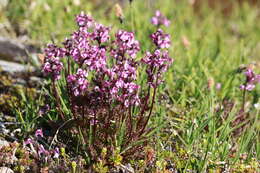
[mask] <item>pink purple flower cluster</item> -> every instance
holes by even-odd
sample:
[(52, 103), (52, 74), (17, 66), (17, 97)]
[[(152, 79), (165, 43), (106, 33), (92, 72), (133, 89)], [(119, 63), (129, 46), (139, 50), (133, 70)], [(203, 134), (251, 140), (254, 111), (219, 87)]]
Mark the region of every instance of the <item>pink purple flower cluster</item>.
[(148, 76), (148, 84), (152, 86), (154, 88), (158, 86), (162, 81), (160, 78), (161, 78), (161, 74), (166, 71), (171, 64), (172, 63), (172, 59), (169, 56), (168, 51), (162, 51), (158, 49), (153, 52), (154, 53), (147, 52), (145, 57), (141, 60), (144, 64), (148, 65), (148, 67), (146, 70), (146, 72)]
[(95, 23), (95, 26), (94, 31), (91, 36), (94, 39), (92, 40), (97, 40), (98, 43), (104, 43), (108, 41), (110, 37), (109, 34), (110, 28), (98, 23)]
[(245, 90), (250, 91), (254, 89), (256, 84), (259, 83), (260, 83), (260, 77), (259, 73), (258, 75), (254, 73), (254, 72), (251, 68), (247, 68), (247, 69), (244, 74), (245, 74), (246, 78), (245, 84), (241, 85), (240, 84), (240, 89), (243, 90)]
[[(159, 29), (151, 35), (152, 42), (155, 44), (155, 50), (148, 51), (144, 57), (136, 58), (140, 53), (141, 47), (133, 32), (122, 30), (117, 31), (114, 36), (111, 36), (110, 28), (102, 25), (93, 20), (90, 16), (82, 13), (75, 18), (79, 28), (63, 43), (64, 48), (59, 48), (53, 45), (48, 47), (45, 52), (45, 62), (43, 66), (43, 72), (51, 77), (53, 81), (59, 78), (62, 69), (66, 82), (66, 87), (62, 86), (65, 82), (55, 83), (54, 81), (52, 86), (55, 96), (59, 115), (64, 120), (66, 119), (61, 104), (60, 97), (56, 97), (59, 93), (55, 93), (57, 84), (66, 90), (68, 107), (71, 114), (67, 117), (74, 117), (76, 123), (84, 129), (84, 134), (92, 134), (93, 144), (99, 144), (95, 148), (97, 153), (101, 151), (100, 145), (106, 146), (115, 143), (113, 135), (117, 133), (118, 127), (122, 127), (122, 123), (126, 123), (125, 128), (126, 138), (124, 142), (127, 145), (141, 137), (147, 131), (146, 127), (151, 116), (156, 97), (157, 86), (163, 81), (163, 74), (173, 62), (166, 49), (170, 47), (170, 36)], [(140, 67), (146, 69), (147, 75), (141, 75), (147, 78), (141, 87), (138, 83), (137, 79), (138, 73)], [(161, 25), (162, 19), (167, 26), (167, 20), (161, 15), (157, 15), (158, 21), (157, 25)], [(38, 155), (48, 155), (43, 146), (39, 146), (39, 150)], [(41, 131), (37, 131), (36, 137), (43, 137)], [(63, 62), (64, 66), (59, 59), (65, 55)], [(96, 152), (89, 152), (90, 155)], [(93, 132), (88, 131), (92, 128)], [(113, 141), (108, 141), (109, 138)], [(53, 156), (58, 155), (54, 153)]]
[(45, 50), (45, 56), (48, 58), (58, 57), (61, 58), (65, 56), (66, 50), (67, 49), (57, 47), (56, 45), (52, 44), (48, 44), (46, 49)]
[(139, 105), (140, 102), (138, 94), (138, 89), (141, 87), (135, 83), (134, 80), (136, 80), (136, 73), (137, 69), (136, 68), (137, 64), (134, 62), (129, 60), (125, 60), (122, 62), (123, 61), (118, 61), (118, 63), (113, 66), (109, 72), (108, 75), (110, 79), (106, 82), (109, 90), (110, 95), (114, 98), (123, 103), (127, 108), (131, 105)]
[(164, 34), (164, 33), (162, 29), (158, 29), (155, 33), (151, 34), (151, 38), (154, 44), (159, 48), (169, 48), (171, 43), (170, 39), (170, 35), (168, 34)]
[[(119, 30), (115, 35), (115, 40), (110, 40), (110, 28), (96, 22), (88, 15), (82, 13), (75, 18), (79, 27), (77, 31), (72, 34), (70, 38), (67, 38), (64, 43), (64, 48), (59, 48), (53, 45), (48, 47), (45, 52), (45, 62), (43, 69), (44, 73), (55, 77), (52, 79), (58, 79), (61, 70), (63, 66), (59, 58), (66, 56), (73, 59), (79, 68), (76, 74), (68, 74), (66, 77), (69, 89), (74, 96), (71, 97), (86, 96), (91, 104), (94, 102), (102, 102), (113, 103), (117, 102), (121, 103), (126, 107), (140, 104), (140, 100), (138, 95), (140, 87), (136, 82), (138, 67), (141, 64), (135, 58), (140, 50), (140, 43), (134, 38), (134, 33), (122, 30)], [(169, 48), (170, 44), (170, 37), (168, 34), (164, 34), (162, 30), (158, 29), (151, 37), (157, 48), (156, 52), (150, 53), (148, 52), (141, 62), (147, 64), (147, 71), (149, 71), (149, 82), (154, 83), (156, 78), (160, 77), (162, 72), (165, 72), (171, 63), (171, 59), (168, 54), (168, 51), (161, 51), (162, 48)], [(158, 80), (154, 87), (158, 85)], [(88, 73), (92, 75), (87, 76)]]
[(88, 87), (87, 76), (88, 75), (86, 71), (81, 69), (78, 69), (76, 74), (72, 75), (70, 75), (67, 77), (67, 81), (74, 95), (74, 96), (78, 96), (82, 94), (86, 91), (87, 87)]
[(170, 21), (163, 15), (161, 13), (158, 9), (155, 13), (155, 15), (153, 18), (152, 16), (151, 23), (156, 26), (165, 25), (167, 28), (170, 24)]
[(162, 29), (158, 29), (155, 33), (151, 34), (151, 38), (156, 47), (155, 51), (151, 53), (152, 52), (146, 52), (146, 56), (140, 60), (147, 65), (146, 74), (147, 72), (148, 80), (148, 84), (154, 88), (155, 88), (162, 82), (161, 77), (163, 72), (166, 72), (168, 68), (171, 64), (173, 60), (171, 59), (167, 50), (163, 50), (161, 49), (169, 48), (171, 43), (169, 34), (165, 34)]
[(80, 13), (80, 14), (76, 16), (76, 21), (79, 27), (91, 27), (94, 21), (93, 20), (91, 16), (86, 14), (83, 12)]
[(49, 75), (53, 78), (52, 79), (56, 80), (60, 78), (60, 73), (63, 67), (63, 65), (61, 61), (60, 62), (60, 58), (64, 57), (66, 53), (66, 49), (62, 48), (58, 48), (56, 45), (50, 44), (49, 44), (45, 50), (45, 57), (43, 67), (43, 71), (45, 75)]
[(134, 33), (121, 30), (119, 30), (116, 34), (116, 42), (115, 40), (116, 50), (115, 48), (112, 52), (112, 55), (116, 58), (123, 58), (127, 53), (131, 58), (135, 58), (135, 57), (137, 53), (140, 49), (139, 43), (134, 37)]

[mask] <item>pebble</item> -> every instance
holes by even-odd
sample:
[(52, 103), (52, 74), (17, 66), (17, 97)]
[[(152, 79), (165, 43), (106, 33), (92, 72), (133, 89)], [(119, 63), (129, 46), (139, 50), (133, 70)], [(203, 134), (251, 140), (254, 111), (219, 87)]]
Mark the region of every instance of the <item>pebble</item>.
[(13, 173), (15, 172), (11, 169), (7, 167), (0, 167), (0, 173)]

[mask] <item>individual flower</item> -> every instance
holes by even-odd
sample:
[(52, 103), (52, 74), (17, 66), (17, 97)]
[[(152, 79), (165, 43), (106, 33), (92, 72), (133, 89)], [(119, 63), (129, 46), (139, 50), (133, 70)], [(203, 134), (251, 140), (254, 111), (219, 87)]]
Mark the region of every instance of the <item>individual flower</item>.
[(86, 27), (88, 28), (92, 26), (94, 21), (91, 16), (86, 14), (83, 12), (80, 13), (80, 14), (76, 16), (76, 21), (79, 27)]
[(221, 89), (222, 85), (221, 83), (217, 83), (216, 85), (216, 89), (219, 90)]
[(151, 23), (156, 26), (165, 25), (167, 28), (170, 24), (170, 22), (165, 16), (164, 17), (158, 9), (155, 13), (155, 16), (151, 18)]
[(260, 76), (259, 74), (255, 74), (251, 68), (247, 68), (245, 72), (244, 73), (246, 77), (246, 79), (245, 84), (240, 85), (240, 89), (243, 90), (245, 90), (250, 91), (254, 89), (256, 84), (259, 83), (260, 83)]
[(159, 48), (169, 48), (171, 43), (170, 39), (170, 35), (168, 34), (164, 34), (164, 33), (162, 29), (158, 29), (156, 32), (151, 35), (151, 38), (154, 44)]
[(88, 84), (86, 77), (87, 77), (87, 73), (86, 71), (82, 69), (78, 69), (77, 73), (73, 75), (69, 75), (67, 78), (67, 81), (75, 97), (76, 96), (83, 95), (87, 88)]
[(48, 155), (49, 153), (44, 147), (43, 145), (39, 145), (38, 149), (38, 153), (39, 157), (41, 157), (43, 153), (43, 155)]
[(25, 145), (33, 144), (33, 140), (30, 138), (29, 138), (24, 142), (24, 146)]
[(55, 159), (59, 158), (60, 152), (58, 147), (56, 147), (53, 152), (53, 158), (57, 158)]
[(37, 129), (35, 133), (35, 137), (40, 137), (38, 136), (43, 137), (43, 134), (42, 129)]

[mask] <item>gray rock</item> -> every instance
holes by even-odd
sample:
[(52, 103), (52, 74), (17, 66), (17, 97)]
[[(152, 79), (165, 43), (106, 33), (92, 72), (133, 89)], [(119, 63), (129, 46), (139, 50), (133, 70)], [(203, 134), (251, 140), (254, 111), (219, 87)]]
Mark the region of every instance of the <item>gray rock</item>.
[(17, 63), (11, 62), (0, 60), (0, 70), (5, 71), (3, 72), (14, 73), (19, 73), (34, 72), (35, 70), (35, 68), (30, 66), (24, 65)]
[(27, 56), (26, 49), (24, 45), (20, 43), (19, 42), (18, 40), (14, 40), (3, 37), (0, 37), (0, 55), (1, 59), (7, 60), (10, 61), (14, 61), (19, 62), (23, 59), (20, 57), (25, 57)]
[(7, 167), (0, 167), (0, 173), (13, 173), (15, 172), (11, 169)]
[[(11, 39), (6, 37), (1, 37), (0, 35), (0, 59), (9, 61), (22, 62), (29, 62), (28, 53), (31, 55), (36, 53), (39, 51), (38, 48), (32, 45), (27, 45), (29, 44), (24, 43), (22, 38), (15, 39)], [(24, 41), (26, 41), (25, 39)]]

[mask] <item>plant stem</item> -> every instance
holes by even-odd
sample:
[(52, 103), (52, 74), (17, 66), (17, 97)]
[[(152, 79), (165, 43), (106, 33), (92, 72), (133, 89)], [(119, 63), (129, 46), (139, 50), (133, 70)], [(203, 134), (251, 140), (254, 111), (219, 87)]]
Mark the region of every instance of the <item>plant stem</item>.
[(55, 96), (56, 102), (57, 100), (57, 104), (59, 115), (60, 115), (62, 120), (65, 120), (64, 114), (63, 114), (61, 106), (60, 95), (59, 97), (58, 93), (55, 81), (53, 80), (52, 79), (52, 83), (53, 91)]
[(244, 89), (243, 92), (243, 99), (242, 106), (242, 110), (245, 111), (245, 104), (246, 100), (245, 102), (246, 98), (246, 89)]
[(152, 99), (152, 103), (148, 117), (141, 131), (140, 130), (139, 138), (143, 133), (143, 132), (145, 129), (147, 125), (149, 120), (152, 113), (153, 108), (155, 100), (156, 91), (157, 87), (158, 76), (157, 74), (156, 84), (156, 88), (155, 86)]
[(129, 119), (130, 127), (129, 138), (131, 138), (132, 134), (132, 110), (130, 105), (129, 110)]

